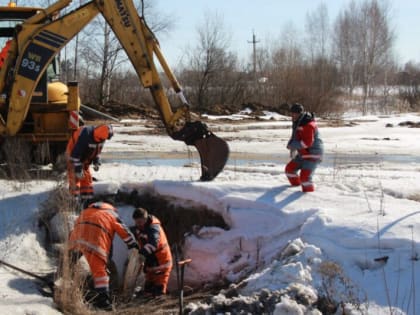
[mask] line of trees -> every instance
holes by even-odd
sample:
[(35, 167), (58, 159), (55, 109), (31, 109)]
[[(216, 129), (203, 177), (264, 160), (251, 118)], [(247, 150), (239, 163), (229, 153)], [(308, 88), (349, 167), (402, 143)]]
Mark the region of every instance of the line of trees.
[[(418, 104), (418, 65), (408, 63), (402, 70), (395, 60), (394, 45), (396, 35), (390, 23), (391, 9), (387, 2), (374, 0), (352, 1), (342, 10), (331, 24), (326, 5), (322, 4), (306, 15), (305, 31), (303, 37), (296, 29), (294, 25), (289, 23), (284, 27), (279, 40), (270, 39), (266, 47), (260, 48), (256, 51), (256, 56), (252, 56), (256, 63), (247, 69), (239, 64), (236, 55), (229, 51), (229, 41), (221, 19), (217, 14), (213, 16), (207, 15), (203, 23), (198, 29), (198, 40), (194, 49), (190, 49), (180, 70), (182, 80), (189, 88), (189, 95), (199, 108), (209, 110), (216, 104), (259, 103), (280, 105), (285, 102), (302, 102), (312, 110), (324, 114), (340, 112), (344, 103), (342, 99), (352, 100), (364, 114), (373, 111), (389, 112), (404, 104), (414, 109)], [(395, 94), (395, 86), (400, 86), (399, 98)]]
[[(390, 21), (391, 9), (387, 2), (378, 0), (362, 0), (349, 2), (331, 23), (326, 5), (322, 4), (312, 12), (307, 13), (303, 34), (297, 31), (293, 23), (285, 25), (279, 39), (270, 38), (265, 45), (259, 45), (255, 55), (248, 59), (257, 62), (252, 67), (240, 60), (235, 52), (230, 49), (231, 34), (224, 25), (223, 16), (215, 12), (207, 13), (196, 30), (197, 40), (188, 47), (182, 61), (175, 69), (178, 78), (184, 87), (186, 96), (195, 110), (202, 112), (210, 112), (222, 108), (238, 108), (245, 104), (256, 103), (280, 107), (284, 102), (302, 102), (308, 108), (321, 114), (341, 113), (344, 99), (353, 101), (364, 114), (376, 110), (384, 112), (393, 110), (403, 103), (415, 110), (419, 103), (419, 89), (420, 65), (411, 62), (402, 67), (395, 61), (394, 44), (396, 36)], [(111, 102), (136, 104), (141, 103), (152, 104), (149, 93), (142, 88), (123, 51), (106, 23), (99, 17), (89, 26), (61, 53), (63, 81), (68, 81), (76, 79), (80, 82), (82, 100), (88, 104), (106, 105)], [(152, 29), (158, 32), (158, 37), (175, 22), (157, 11), (152, 1), (136, 1), (140, 14), (143, 10)], [(393, 86), (399, 86), (398, 99), (392, 91)], [(42, 6), (50, 3), (43, 1)]]

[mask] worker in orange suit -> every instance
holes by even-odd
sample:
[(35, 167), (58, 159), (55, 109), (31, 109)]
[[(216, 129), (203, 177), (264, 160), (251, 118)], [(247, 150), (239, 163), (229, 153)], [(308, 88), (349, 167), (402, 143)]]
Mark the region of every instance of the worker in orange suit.
[(69, 140), (66, 148), (69, 188), (70, 192), (81, 205), (83, 209), (93, 197), (93, 179), (89, 168), (92, 163), (95, 171), (99, 171), (100, 161), (100, 154), (103, 148), (105, 141), (111, 139), (113, 135), (113, 130), (112, 125), (101, 125), (97, 126), (82, 126), (77, 129)]
[(74, 227), (70, 234), (69, 241), (69, 248), (73, 256), (80, 257), (82, 254), (86, 259), (89, 265), (92, 275), (95, 289), (97, 296), (93, 301), (93, 305), (98, 308), (106, 310), (112, 310), (112, 304), (109, 293), (109, 277), (106, 270), (107, 263), (111, 253), (111, 247), (115, 233), (117, 233), (125, 243), (129, 250), (139, 250), (138, 245), (128, 227), (120, 220), (117, 209), (109, 203), (101, 202), (97, 202), (90, 205), (80, 213), (79, 217), (75, 221)]
[(149, 214), (147, 210), (143, 208), (136, 208), (133, 213), (132, 217), (136, 225), (130, 228), (139, 244), (141, 261), (144, 265), (145, 279), (144, 289), (141, 293), (142, 296), (149, 296), (154, 297), (166, 294), (170, 274), (172, 267), (172, 256), (165, 232), (158, 218)]

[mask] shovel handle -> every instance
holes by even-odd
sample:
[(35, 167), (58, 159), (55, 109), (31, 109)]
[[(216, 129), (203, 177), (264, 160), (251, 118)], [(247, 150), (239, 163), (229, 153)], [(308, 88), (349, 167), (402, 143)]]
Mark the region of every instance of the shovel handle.
[(31, 272), (18, 267), (8, 263), (2, 260), (0, 260), (0, 264), (2, 264), (10, 268), (15, 270), (32, 277), (37, 279), (43, 282), (49, 286), (52, 287), (54, 286), (54, 282), (44, 277)]

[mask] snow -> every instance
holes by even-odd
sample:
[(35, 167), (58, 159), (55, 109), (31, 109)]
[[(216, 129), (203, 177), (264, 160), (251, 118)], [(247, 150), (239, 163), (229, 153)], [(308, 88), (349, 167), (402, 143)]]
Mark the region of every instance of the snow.
[[(187, 146), (166, 136), (132, 134), (133, 129), (148, 133), (144, 121), (128, 121), (115, 125), (116, 136), (107, 143), (103, 154), (104, 162), (97, 176), (99, 180), (95, 185), (95, 192), (145, 191), (177, 200), (180, 205), (204, 205), (221, 215), (230, 228), (205, 227), (186, 237), (185, 252), (192, 262), (187, 268), (184, 280), (192, 285), (200, 285), (225, 279), (242, 283), (240, 293), (245, 296), (262, 289), (278, 290), (293, 287), (305, 292), (309, 299), (322, 291), (325, 275), (320, 271), (327, 262), (337, 264), (342, 270), (343, 279), (350, 279), (354, 293), (362, 303), (366, 297), (365, 314), (389, 314), (392, 306), (394, 314), (414, 314), (420, 310), (420, 299), (415, 295), (420, 283), (418, 261), (420, 246), (420, 170), (418, 157), (420, 153), (420, 129), (397, 126), (402, 121), (420, 121), (419, 115), (409, 113), (389, 116), (348, 117), (346, 122), (353, 122), (340, 127), (330, 127), (320, 120), (320, 132), (325, 145), (326, 158), (314, 175), (316, 192), (303, 194), (298, 187), (290, 187), (283, 173), (288, 153), (285, 147), (290, 135), (290, 121), (285, 116), (263, 121), (220, 123), (213, 117), (208, 123), (218, 136), (229, 139), (231, 158), (223, 172), (213, 182), (199, 182), (200, 172), (196, 154), (190, 157)], [(53, 263), (44, 248), (44, 234), (37, 224), (37, 215), (42, 203), (57, 185), (57, 181), (35, 180), (23, 183), (9, 180), (0, 180), (0, 259), (39, 274), (47, 273), (53, 269)], [(44, 297), (38, 292), (32, 278), (0, 265), (0, 314), (59, 314), (50, 298)], [(141, 158), (146, 152), (157, 154), (161, 158), (179, 156), (192, 162), (192, 167), (153, 164), (142, 166), (128, 164), (133, 155)], [(286, 296), (276, 306), (275, 314), (312, 314), (301, 305)], [(129, 225), (132, 207), (126, 205), (120, 209), (123, 218)], [(248, 157), (254, 161), (243, 164), (235, 162)], [(347, 305), (349, 314), (360, 314)]]

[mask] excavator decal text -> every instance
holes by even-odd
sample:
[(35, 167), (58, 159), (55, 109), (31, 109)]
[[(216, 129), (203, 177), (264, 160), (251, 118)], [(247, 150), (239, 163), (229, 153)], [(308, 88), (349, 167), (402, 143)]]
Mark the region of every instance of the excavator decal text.
[(38, 64), (41, 60), (41, 56), (38, 55), (31, 52), (28, 52), (28, 56), (29, 60), (33, 61), (31, 62), (37, 62)]
[(121, 0), (115, 0), (116, 6), (117, 4), (118, 11), (122, 19), (123, 23), (125, 27), (130, 27), (131, 25), (129, 18), (129, 15)]
[(40, 71), (45, 67), (47, 63), (50, 58), (54, 53), (53, 51), (47, 48), (31, 43), (27, 48), (24, 53), (21, 63), (19, 67), (18, 74), (22, 76), (32, 80), (36, 80)]

